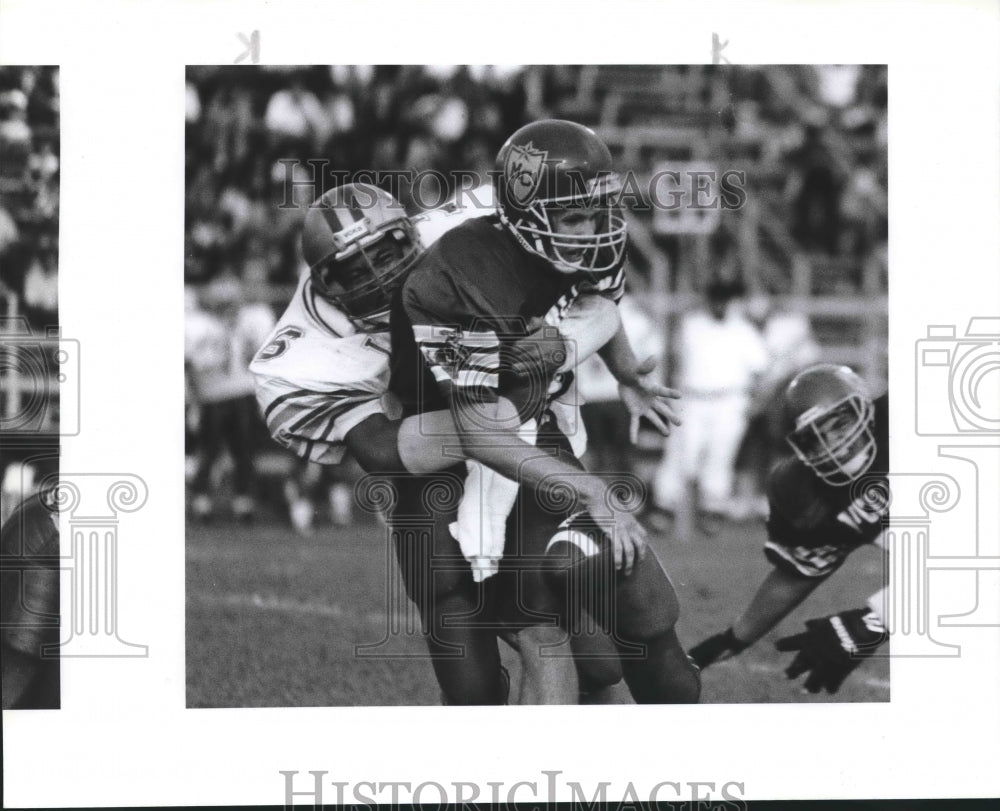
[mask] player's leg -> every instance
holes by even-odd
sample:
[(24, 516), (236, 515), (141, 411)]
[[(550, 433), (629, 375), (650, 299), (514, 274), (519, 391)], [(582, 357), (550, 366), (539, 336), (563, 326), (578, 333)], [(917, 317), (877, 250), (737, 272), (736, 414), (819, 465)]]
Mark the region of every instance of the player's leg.
[[(548, 575), (547, 545), (564, 517), (564, 510), (542, 501), (530, 489), (522, 487), (508, 522), (506, 547), (498, 580), (500, 586), (498, 604), (501, 619), (518, 633), (522, 658), (528, 682), (521, 694), (537, 698), (539, 703), (577, 703), (581, 693), (597, 692), (622, 680), (622, 672), (616, 647), (605, 631), (575, 605), (576, 596), (561, 589)], [(551, 426), (539, 436), (539, 447), (549, 446), (570, 464), (579, 465), (563, 436), (553, 434)]]
[(506, 700), (508, 686), (501, 667), (495, 627), (484, 590), (473, 580), (471, 571), (449, 530), (461, 494), (463, 466), (438, 475), (422, 477), (398, 476), (393, 479), (398, 500), (392, 511), (391, 525), (397, 557), (408, 596), (420, 612), (423, 633), (440, 687), (448, 704), (503, 704)]
[(233, 510), (236, 518), (243, 519), (251, 517), (254, 509), (253, 496), (251, 490), (254, 476), (253, 459), (254, 441), (253, 428), (257, 405), (252, 397), (243, 397), (230, 400), (227, 405), (228, 417), (226, 427), (226, 444), (234, 465), (234, 487)]
[(614, 568), (612, 544), (598, 523), (584, 512), (564, 523), (550, 544), (551, 579), (567, 596), (567, 601), (580, 607), (575, 613), (590, 616), (616, 644), (626, 682), (635, 700), (640, 703), (691, 703), (697, 701), (700, 689), (698, 674), (680, 645), (674, 630), (679, 611), (676, 592), (654, 552), (648, 548), (644, 557), (636, 561), (628, 577)]
[(522, 668), (522, 679), (517, 703), (523, 705), (564, 704), (577, 704), (579, 692), (576, 665), (570, 651), (565, 648), (566, 633), (563, 628), (556, 626), (529, 626), (516, 633), (516, 644)]
[(192, 511), (195, 517), (201, 519), (209, 518), (212, 508), (212, 502), (209, 495), (211, 473), (222, 447), (222, 433), (224, 429), (220, 405), (216, 403), (204, 403), (201, 409), (201, 418), (199, 428), (199, 460), (192, 486), (194, 497), (192, 501)]

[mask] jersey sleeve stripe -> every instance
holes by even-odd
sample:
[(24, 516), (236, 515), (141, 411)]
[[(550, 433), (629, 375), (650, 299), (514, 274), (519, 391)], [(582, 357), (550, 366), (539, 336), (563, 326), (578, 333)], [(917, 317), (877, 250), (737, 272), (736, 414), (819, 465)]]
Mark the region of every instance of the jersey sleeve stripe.
[(306, 281), (302, 288), (303, 303), (308, 314), (315, 322), (327, 330), (334, 336), (338, 338), (344, 337), (325, 320), (316, 308), (314, 298), (316, 294), (310, 279)]
[(274, 410), (288, 401), (294, 398), (314, 397), (319, 395), (316, 392), (305, 389), (297, 389), (281, 395), (273, 400), (266, 408), (263, 415), (265, 421), (270, 421), (270, 417)]
[(372, 394), (362, 393), (360, 397), (356, 396), (351, 398), (339, 399), (335, 402), (328, 402), (311, 410), (289, 426), (289, 431), (298, 431), (311, 422), (328, 419), (334, 420), (347, 411), (362, 403), (376, 398)]

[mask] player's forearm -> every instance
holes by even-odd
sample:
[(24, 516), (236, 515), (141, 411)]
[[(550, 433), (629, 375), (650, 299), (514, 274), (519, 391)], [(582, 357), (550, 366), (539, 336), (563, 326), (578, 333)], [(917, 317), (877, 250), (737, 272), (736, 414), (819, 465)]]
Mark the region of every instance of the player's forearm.
[(452, 415), (449, 411), (433, 411), (405, 418), (400, 424), (398, 438), (398, 452), (404, 466), (408, 472), (418, 475), (423, 475), (446, 469), (465, 457), (465, 452)]
[(638, 381), (637, 370), (639, 363), (623, 327), (620, 322), (618, 328), (610, 340), (601, 347), (598, 352), (608, 369), (618, 382), (628, 386), (635, 385)]
[(737, 640), (747, 646), (756, 642), (776, 625), (806, 598), (823, 581), (795, 576), (781, 569), (773, 569), (764, 580), (748, 607), (732, 626), (733, 634)]
[(506, 477), (534, 490), (553, 494), (569, 490), (586, 505), (597, 505), (603, 498), (605, 487), (600, 479), (554, 457), (522, 439), (509, 420), (503, 419), (502, 414), (517, 413), (512, 404), (503, 399), (491, 409), (480, 404), (472, 408), (458, 406), (455, 410), (455, 420), (465, 456), (489, 467)]
[(598, 294), (587, 294), (579, 297), (569, 309), (559, 325), (558, 329), (568, 347), (566, 364), (562, 367), (561, 371), (573, 370), (574, 365), (581, 362), (597, 352), (610, 341), (621, 328), (621, 321), (618, 306), (612, 301)]

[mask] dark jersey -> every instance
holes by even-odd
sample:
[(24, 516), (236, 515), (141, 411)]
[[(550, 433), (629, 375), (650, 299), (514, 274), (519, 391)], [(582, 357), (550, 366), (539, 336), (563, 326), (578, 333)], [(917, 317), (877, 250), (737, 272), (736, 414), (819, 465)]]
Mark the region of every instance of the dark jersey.
[(774, 466), (768, 478), (768, 491), (770, 514), (767, 527), (769, 540), (765, 543), (765, 554), (774, 565), (792, 573), (811, 578), (826, 577), (839, 568), (850, 552), (862, 545), (874, 541), (881, 533), (888, 519), (889, 506), (887, 473), (889, 469), (888, 393), (874, 400), (874, 434), (877, 454), (868, 472), (852, 484), (836, 487), (825, 483), (797, 458), (786, 459)]
[[(404, 415), (446, 409), (459, 389), (465, 401), (491, 402), (500, 392), (527, 403), (525, 415), (541, 401), (525, 390), (525, 383), (508, 374), (505, 356), (513, 342), (548, 325), (553, 329), (575, 298), (583, 291), (599, 291), (617, 300), (623, 288), (622, 268), (596, 280), (584, 274), (565, 274), (555, 271), (547, 261), (523, 250), (495, 217), (481, 217), (466, 222), (445, 234), (425, 253), (396, 296), (391, 320), (392, 348), (390, 390), (402, 400)], [(542, 396), (547, 386), (540, 386)]]

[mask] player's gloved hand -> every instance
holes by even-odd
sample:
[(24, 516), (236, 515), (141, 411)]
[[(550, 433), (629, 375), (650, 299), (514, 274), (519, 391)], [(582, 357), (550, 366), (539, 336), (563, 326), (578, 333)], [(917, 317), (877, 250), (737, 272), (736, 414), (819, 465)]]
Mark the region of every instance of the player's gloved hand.
[(696, 645), (687, 652), (689, 656), (699, 668), (703, 669), (716, 662), (725, 660), (743, 651), (748, 645), (735, 638), (732, 628), (728, 628), (726, 631), (714, 634)]
[(559, 331), (551, 326), (544, 326), (509, 345), (508, 353), (504, 360), (504, 371), (508, 371), (519, 377), (542, 382), (542, 391), (550, 378), (565, 364), (569, 353), (566, 343)]
[(846, 678), (864, 659), (869, 657), (888, 637), (885, 627), (875, 613), (867, 608), (858, 608), (823, 618), (806, 621), (806, 632), (778, 640), (776, 646), (779, 651), (797, 651), (797, 655), (785, 672), (789, 679), (794, 679), (808, 671), (804, 686), (814, 694), (825, 688), (831, 694), (837, 692)]
[(657, 358), (651, 356), (634, 368), (634, 381), (619, 382), (620, 398), (630, 413), (630, 440), (634, 445), (638, 439), (639, 420), (644, 416), (665, 436), (669, 436), (672, 424), (680, 426), (681, 422), (669, 401), (681, 398), (681, 393), (676, 390), (666, 387), (644, 378), (654, 370)]

